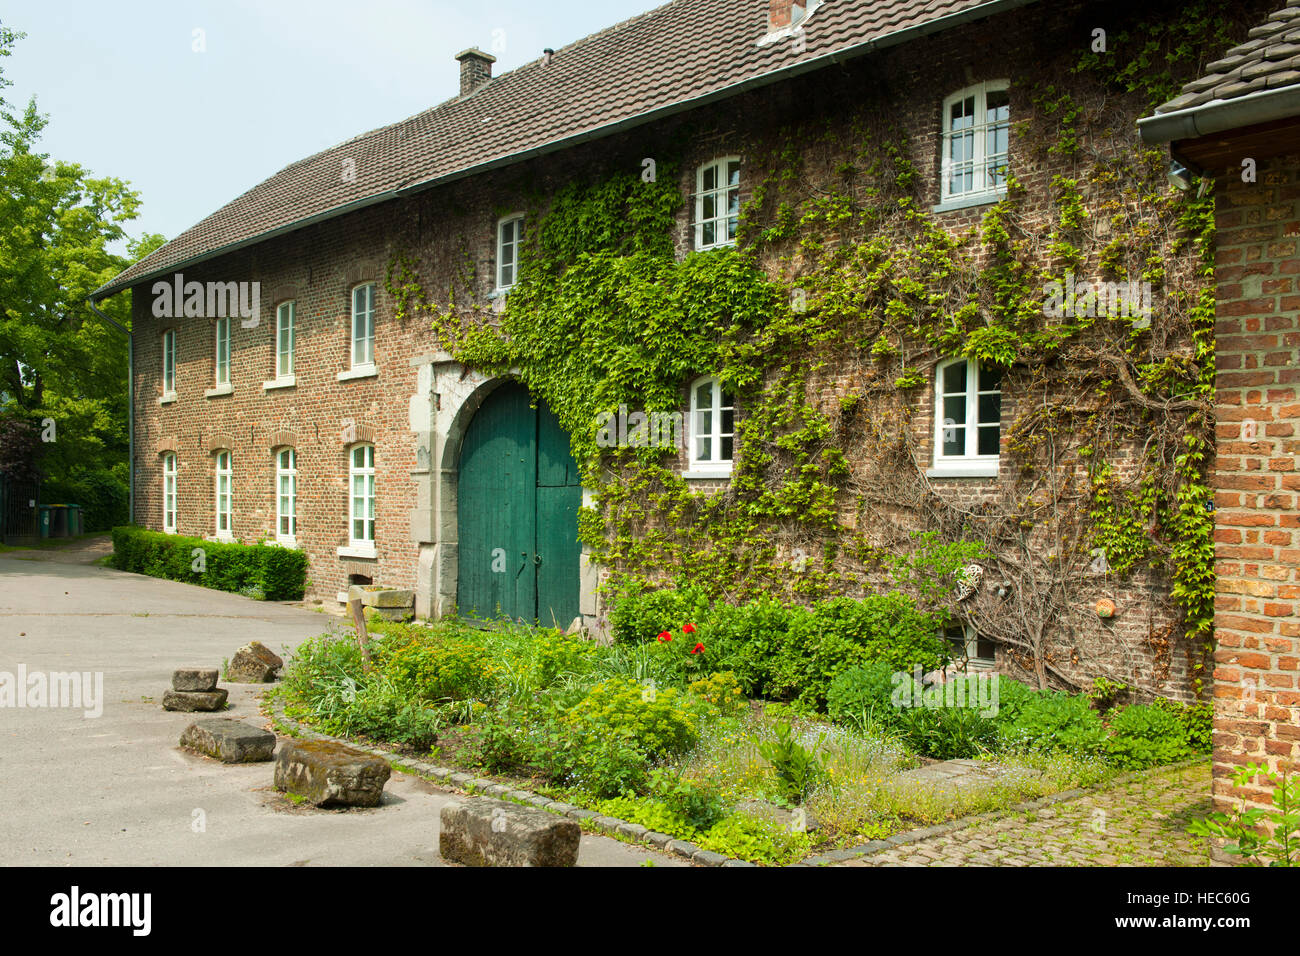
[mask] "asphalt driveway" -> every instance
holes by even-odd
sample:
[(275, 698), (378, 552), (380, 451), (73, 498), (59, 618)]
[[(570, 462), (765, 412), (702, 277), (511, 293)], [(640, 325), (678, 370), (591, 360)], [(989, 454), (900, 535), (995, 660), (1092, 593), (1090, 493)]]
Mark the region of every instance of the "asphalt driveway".
[[(219, 666), (243, 643), (256, 638), (283, 657), (302, 640), (326, 630), (330, 618), (298, 606), (252, 601), (237, 595), (91, 566), (66, 553), (54, 559), (40, 552), (12, 551), (0, 555), (0, 672), (44, 675), (53, 672), (102, 674), (102, 706), (17, 707), (0, 703), (0, 865), (443, 865), (437, 852), (439, 809), (451, 799), (466, 799), (413, 776), (394, 773), (380, 808), (339, 812), (298, 807), (273, 791), (271, 763), (229, 766), (181, 751), (176, 741), (193, 716), (162, 711), (160, 702), (176, 666)], [(606, 838), (585, 835), (580, 856), (581, 865), (636, 866), (649, 857), (657, 866), (672, 866), (680, 861)], [(231, 709), (220, 715), (267, 727), (257, 708), (257, 685), (221, 684), (230, 691)], [(85, 548), (85, 561), (104, 551)]]

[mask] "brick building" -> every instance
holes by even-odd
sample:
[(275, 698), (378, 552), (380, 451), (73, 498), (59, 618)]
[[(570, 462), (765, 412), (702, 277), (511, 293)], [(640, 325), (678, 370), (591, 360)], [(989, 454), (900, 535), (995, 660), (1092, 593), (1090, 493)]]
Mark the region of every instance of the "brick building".
[(1143, 136), (1152, 143), (1170, 142), (1173, 156), (1184, 165), (1215, 179), (1217, 210), (1217, 342), (1216, 605), (1214, 795), (1222, 808), (1241, 796), (1256, 804), (1269, 802), (1261, 786), (1238, 791), (1231, 782), (1234, 768), (1253, 761), (1277, 769), (1300, 758), (1300, 622), (1295, 614), (1300, 591), (1300, 514), (1296, 507), (1300, 484), (1296, 468), (1300, 373), (1300, 0), (1292, 0), (1251, 29), (1248, 40), (1207, 65), (1206, 72), (1142, 123)]
[[(1114, 342), (1155, 340), (1184, 371), (1193, 365), (1190, 326), (1126, 312), (1154, 275), (1156, 316), (1202, 288), (1164, 186), (1165, 154), (1140, 148), (1135, 123), (1151, 103), (1108, 77), (1107, 45), (1143, 24), (1176, 24), (1183, 7), (989, 0), (794, 3), (789, 0), (678, 0), (493, 78), (487, 53), (461, 53), (461, 95), (424, 113), (363, 135), (286, 168), (125, 271), (95, 294), (133, 293), (134, 521), (149, 528), (242, 541), (277, 540), (310, 556), (310, 597), (329, 602), (352, 581), (415, 589), (419, 615), (503, 609), (517, 616), (601, 626), (600, 566), (576, 544), (579, 504), (592, 501), (544, 395), (521, 393), (512, 375), (489, 375), (460, 361), (425, 314), (402, 309), (394, 270), (406, 255), (421, 283), (470, 321), (496, 326), (507, 313), (531, 210), (569, 184), (663, 166), (681, 187), (672, 239), (679, 259), (746, 244), (772, 282), (793, 292), (822, 248), (850, 253), (890, 226), (896, 264), (918, 249), (950, 246), (976, 279), (942, 278), (940, 265), (907, 259), (921, 279), (880, 309), (862, 307), (875, 337), (827, 348), (810, 341), (802, 402), (842, 445), (846, 466), (829, 532), (795, 517), (763, 528), (773, 589), (797, 596), (809, 553), (831, 589), (853, 593), (871, 585), (869, 557), (928, 529), (944, 540), (983, 539), (991, 548), (952, 637), (973, 662), (1080, 688), (1103, 676), (1150, 696), (1193, 697), (1200, 644), (1188, 639), (1167, 566), (1170, 533), (1142, 511), (1144, 470), (1197, 409), (1178, 406), (1164, 431), (1143, 419), (1141, 370)], [(748, 409), (704, 367), (681, 379), (680, 412), (688, 427), (672, 470), (697, 494), (726, 497), (745, 460)], [(912, 306), (933, 320), (939, 299), (968, 302), (948, 318), (966, 336), (998, 327), (989, 310), (1005, 306), (989, 275), (1042, 292), (1016, 315), (1020, 351), (997, 365), (935, 333), (902, 331), (896, 313)], [(1047, 287), (1075, 276), (1118, 278), (1121, 295), (1099, 316), (1067, 290), (1064, 320)], [(1136, 540), (1121, 571), (1097, 543), (1092, 517), (1124, 500)], [(1231, 4), (1238, 38), (1268, 6)], [(780, 234), (789, 215), (819, 232), (815, 243)], [(790, 308), (824, 315), (830, 307), (816, 295)], [(817, 202), (842, 196), (847, 212), (834, 219)]]

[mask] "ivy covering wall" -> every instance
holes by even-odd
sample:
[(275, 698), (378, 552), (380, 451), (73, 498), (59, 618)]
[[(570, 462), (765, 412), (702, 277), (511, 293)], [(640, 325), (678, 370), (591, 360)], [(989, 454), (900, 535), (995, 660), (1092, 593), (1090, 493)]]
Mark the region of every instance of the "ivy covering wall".
[[(1138, 578), (1178, 612), (1180, 634), (1153, 629), (1150, 655), (1167, 672), (1174, 645), (1185, 635), (1194, 673), (1206, 666), (1213, 618), (1212, 407), (1214, 374), (1213, 197), (1206, 191), (1179, 192), (1166, 181), (1167, 154), (1141, 145), (1134, 122), (1236, 39), (1224, 29), (1226, 4), (1206, 0), (1139, 21), (1107, 37), (1107, 53), (1087, 51), (1011, 78), (1013, 131), (1007, 194), (970, 227), (954, 231), (924, 202), (931, 170), (918, 169), (905, 128), (872, 110), (806, 120), (767, 137), (745, 160), (751, 187), (736, 248), (679, 254), (672, 243), (685, 203), (680, 149), (657, 155), (657, 176), (647, 183), (634, 163), (532, 199), (518, 282), (499, 316), (477, 297), (473, 262), (445, 289), (426, 288), (412, 253), (394, 256), (387, 281), (400, 316), (428, 315), (436, 340), (463, 363), (488, 374), (513, 372), (553, 409), (569, 433), (594, 503), (580, 515), (580, 534), (598, 561), (622, 575), (666, 581), (680, 574), (719, 599), (741, 600), (764, 592), (795, 601), (870, 590), (886, 564), (983, 556), (990, 583), (961, 609), (1043, 685), (1079, 683), (1073, 629), (1097, 622), (1079, 607), (1098, 572), (1109, 582)], [(926, 477), (925, 423), (914, 414), (937, 361), (962, 355), (1004, 370), (1003, 452), (995, 490), (971, 500)], [(736, 469), (725, 490), (696, 490), (678, 474), (676, 455), (656, 449), (598, 449), (598, 415), (618, 408), (681, 411), (686, 382), (715, 372), (741, 408)], [(1154, 314), (1144, 323), (1104, 302), (1059, 318), (1045, 314), (1045, 287), (1065, 275), (1152, 286)]]

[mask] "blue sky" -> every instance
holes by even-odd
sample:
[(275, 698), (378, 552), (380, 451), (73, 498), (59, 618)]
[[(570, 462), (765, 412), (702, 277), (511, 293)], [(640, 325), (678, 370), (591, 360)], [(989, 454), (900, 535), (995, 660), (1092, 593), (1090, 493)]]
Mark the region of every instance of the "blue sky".
[[(171, 238), (288, 164), (365, 131), (415, 114), (457, 94), (459, 67), (453, 55), (472, 45), (495, 54), (497, 75), (598, 30), (660, 5), (661, 0), (480, 0), (475, 3), (403, 0), (224, 0), (217, 2), (146, 0), (106, 3), (101, 0), (6, 0), (0, 22), (27, 35), (2, 63), (5, 76), (15, 84), (3, 92), (11, 110), (19, 111), (32, 95), (49, 119), (41, 147), (55, 159), (77, 162), (96, 173), (125, 179), (142, 195), (141, 215), (127, 229), (134, 235), (155, 231)], [(203, 52), (197, 52), (195, 30), (202, 30)]]

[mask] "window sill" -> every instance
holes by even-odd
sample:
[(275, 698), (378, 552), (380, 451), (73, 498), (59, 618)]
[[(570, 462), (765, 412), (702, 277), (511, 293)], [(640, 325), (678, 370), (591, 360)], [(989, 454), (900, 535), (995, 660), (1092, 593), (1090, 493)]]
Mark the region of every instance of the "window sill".
[(348, 370), (338, 373), (336, 377), (338, 381), (345, 381), (349, 380), (373, 377), (377, 377), (378, 373), (377, 367), (373, 363), (365, 365), (356, 366)]
[(954, 478), (997, 477), (999, 472), (999, 466), (997, 462), (974, 462), (967, 464), (946, 464), (926, 469), (926, 476), (933, 478)]
[(932, 208), (932, 213), (939, 213), (980, 206), (996, 204), (1007, 196), (1004, 188), (998, 191), (967, 195), (948, 198)]
[(338, 557), (345, 558), (352, 558), (375, 559), (378, 557), (376, 548), (373, 546), (342, 546), (338, 547), (337, 552)]
[(717, 466), (711, 467), (704, 466), (700, 467), (693, 467), (681, 474), (682, 478), (687, 480), (696, 479), (702, 480), (711, 479), (729, 479), (732, 475), (732, 468), (728, 466)]
[(700, 244), (695, 247), (694, 251), (701, 252), (730, 248), (734, 248), (738, 245), (734, 240), (728, 242), (718, 243), (710, 245), (706, 245)]
[(167, 405), (176, 402), (178, 397), (176, 392), (172, 391), (173, 392), (165, 392), (158, 400), (159, 405)]
[(233, 394), (233, 385), (230, 383), (224, 383), (213, 388), (205, 390), (204, 394), (205, 398), (210, 398)]
[(512, 286), (502, 287), (497, 287), (487, 294), (487, 299), (490, 301), (506, 297), (514, 287), (513, 284)]
[(285, 536), (277, 535), (272, 543), (278, 546), (290, 549), (297, 549), (296, 538), (292, 536)]
[(237, 543), (233, 534), (226, 532), (218, 532), (205, 539), (215, 543), (232, 544)]
[(269, 390), (287, 388), (296, 386), (296, 375), (287, 375), (289, 376), (278, 377), (272, 380), (263, 382), (263, 389), (269, 391)]

